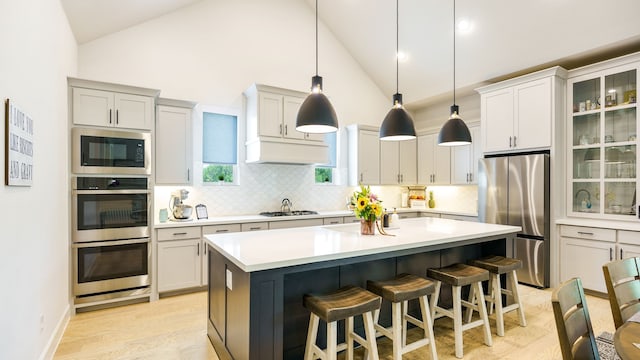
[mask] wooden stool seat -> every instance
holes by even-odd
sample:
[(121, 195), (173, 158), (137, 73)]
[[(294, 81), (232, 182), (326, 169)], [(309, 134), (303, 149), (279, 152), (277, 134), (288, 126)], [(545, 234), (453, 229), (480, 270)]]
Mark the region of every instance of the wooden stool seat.
[[(489, 285), (489, 293), (486, 297), (486, 301), (489, 305), (488, 308), (489, 314), (493, 313), (494, 305), (496, 310), (496, 324), (498, 336), (504, 336), (504, 314), (517, 309), (518, 313), (520, 326), (526, 327), (526, 321), (518, 290), (518, 284), (516, 271), (523, 266), (521, 260), (502, 256), (491, 255), (483, 258), (469, 261), (469, 264), (475, 266), (485, 269), (490, 272)], [(506, 306), (502, 305), (502, 294), (513, 297), (514, 303)], [(503, 289), (501, 283), (500, 275), (506, 274), (510, 289)], [(471, 314), (467, 312), (467, 319), (471, 319)], [(473, 294), (470, 292), (470, 300)]]
[(471, 260), (469, 263), (470, 265), (482, 268), (487, 270), (492, 273), (503, 274), (522, 268), (522, 261), (519, 259), (509, 258), (501, 256), (489, 256), (481, 259)]
[[(379, 296), (361, 288), (353, 286), (346, 286), (328, 294), (304, 294), (303, 299), (303, 306), (311, 311), (304, 360), (310, 360), (320, 358), (324, 359), (335, 360), (338, 352), (347, 349), (347, 359), (353, 359), (354, 341), (362, 345), (373, 360), (379, 360), (378, 355), (373, 318), (374, 312), (380, 308), (382, 300)], [(321, 349), (316, 343), (320, 318), (327, 323), (327, 349)], [(354, 330), (354, 321), (353, 317), (362, 314), (366, 339), (357, 334)], [(345, 319), (345, 343), (337, 345), (337, 321)]]
[(464, 264), (455, 264), (444, 268), (436, 269), (428, 269), (427, 276), (434, 279), (453, 286), (465, 286), (480, 281), (485, 281), (489, 279), (489, 272), (484, 269)]
[[(393, 360), (401, 360), (403, 354), (430, 344), (431, 359), (437, 360), (433, 330), (433, 323), (428, 299), (428, 295), (435, 291), (435, 285), (433, 281), (410, 274), (399, 274), (395, 278), (381, 281), (367, 281), (367, 289), (380, 296), (385, 300), (391, 302), (392, 316), (392, 327), (386, 328), (379, 323), (379, 309), (374, 312), (374, 326), (378, 333), (392, 340)], [(406, 340), (408, 322), (423, 329), (424, 333), (423, 338), (408, 344)], [(409, 300), (419, 300), (422, 319), (415, 318), (407, 313), (408, 304)]]
[[(462, 335), (463, 331), (479, 326), (483, 326), (484, 342), (487, 346), (492, 346), (492, 341), (491, 334), (482, 286), (482, 281), (489, 280), (489, 272), (484, 269), (464, 264), (456, 264), (438, 269), (428, 269), (427, 273), (429, 277), (436, 280), (435, 292), (431, 304), (431, 316), (433, 320), (445, 316), (453, 319), (454, 325), (455, 349), (455, 355), (458, 359), (463, 357), (463, 339)], [(446, 309), (437, 305), (442, 283), (450, 285), (452, 289), (453, 309)], [(480, 319), (472, 322), (469, 316), (467, 322), (463, 324), (462, 315), (462, 306), (465, 306), (469, 310), (467, 314), (472, 314), (473, 310), (478, 311)], [(470, 295), (472, 294), (469, 302), (462, 299), (462, 286), (471, 285)]]
[(400, 302), (415, 299), (421, 296), (432, 294), (435, 286), (434, 282), (424, 278), (409, 274), (401, 274), (392, 279), (383, 281), (367, 281), (367, 290), (382, 297), (385, 300), (392, 302)]
[(376, 310), (381, 306), (381, 298), (370, 292), (358, 287), (352, 286), (346, 286), (332, 293), (321, 295), (305, 294), (303, 298), (304, 307), (317, 315), (327, 323), (345, 319), (351, 317)]

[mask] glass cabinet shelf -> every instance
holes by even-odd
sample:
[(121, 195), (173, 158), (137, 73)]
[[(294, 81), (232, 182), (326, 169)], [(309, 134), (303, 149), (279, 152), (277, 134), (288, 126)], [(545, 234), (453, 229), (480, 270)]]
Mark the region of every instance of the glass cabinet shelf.
[(573, 102), (569, 117), (570, 125), (568, 134), (569, 148), (570, 181), (568, 199), (570, 212), (589, 217), (631, 218), (636, 216), (636, 194), (638, 183), (636, 168), (638, 164), (637, 147), (638, 112), (636, 95), (638, 68), (638, 63), (627, 66), (607, 69), (599, 73), (588, 74), (568, 81), (569, 100)]

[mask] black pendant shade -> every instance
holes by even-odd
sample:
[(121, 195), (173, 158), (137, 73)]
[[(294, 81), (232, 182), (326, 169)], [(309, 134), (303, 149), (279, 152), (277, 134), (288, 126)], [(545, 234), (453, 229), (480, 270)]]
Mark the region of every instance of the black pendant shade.
[(337, 131), (338, 127), (337, 117), (334, 109), (327, 97), (322, 92), (322, 77), (316, 75), (312, 79), (312, 91), (303, 102), (298, 112), (296, 122), (296, 130), (301, 132), (312, 133), (325, 133)]
[(456, 56), (455, 55), (455, 27), (456, 29), (455, 22), (456, 17), (455, 14), (455, 0), (453, 2), (453, 82), (453, 104), (451, 107), (451, 114), (449, 118), (445, 123), (441, 129), (438, 136), (438, 145), (445, 146), (456, 146), (467, 145), (471, 143), (472, 139), (468, 128), (459, 115), (459, 108), (455, 103), (456, 98), (455, 63)]
[(449, 119), (445, 123), (441, 129), (438, 136), (438, 144), (444, 146), (454, 146), (467, 145), (472, 142), (470, 131), (464, 122), (460, 117), (458, 113), (458, 106), (454, 104), (451, 108), (451, 114)]
[(409, 140), (416, 137), (416, 133), (413, 120), (408, 112), (402, 107), (402, 95), (398, 93), (393, 95), (394, 103), (392, 109), (387, 114), (384, 119), (380, 129), (379, 136), (380, 140), (389, 141), (396, 141)]
[(311, 94), (309, 94), (302, 104), (298, 112), (296, 120), (296, 130), (301, 132), (310, 133), (323, 133), (336, 132), (338, 129), (338, 123), (336, 114), (334, 109), (327, 97), (322, 92), (322, 77), (318, 75), (318, 0), (316, 0), (315, 27), (315, 40), (316, 54), (315, 58), (316, 66), (316, 74), (312, 78)]

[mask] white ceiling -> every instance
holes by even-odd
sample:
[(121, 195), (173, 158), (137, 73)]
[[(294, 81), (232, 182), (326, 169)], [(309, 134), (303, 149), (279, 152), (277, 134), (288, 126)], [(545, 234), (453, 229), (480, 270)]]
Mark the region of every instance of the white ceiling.
[[(554, 65), (560, 65), (571, 68), (624, 53), (640, 50), (640, 0), (456, 0), (456, 20), (467, 19), (473, 24), (473, 31), (465, 35), (456, 29), (456, 86), (458, 94), (468, 93), (479, 84)], [(399, 92), (403, 93), (406, 104), (414, 107), (449, 98), (453, 87), (453, 0), (399, 0), (399, 49), (408, 54), (408, 60), (399, 64)], [(319, 16), (322, 21), (389, 98), (396, 92), (396, 1), (389, 0), (320, 0), (319, 5)], [(140, 23), (199, 1), (225, 1), (221, 0), (61, 0), (76, 38), (80, 44)], [(315, 12), (315, 0), (292, 0), (305, 1)]]

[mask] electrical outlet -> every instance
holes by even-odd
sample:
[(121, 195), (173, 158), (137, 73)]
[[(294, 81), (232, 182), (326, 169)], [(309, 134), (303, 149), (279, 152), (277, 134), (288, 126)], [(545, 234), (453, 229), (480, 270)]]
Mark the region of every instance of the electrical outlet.
[(226, 269), (226, 285), (229, 290), (232, 290), (232, 272), (228, 269)]

